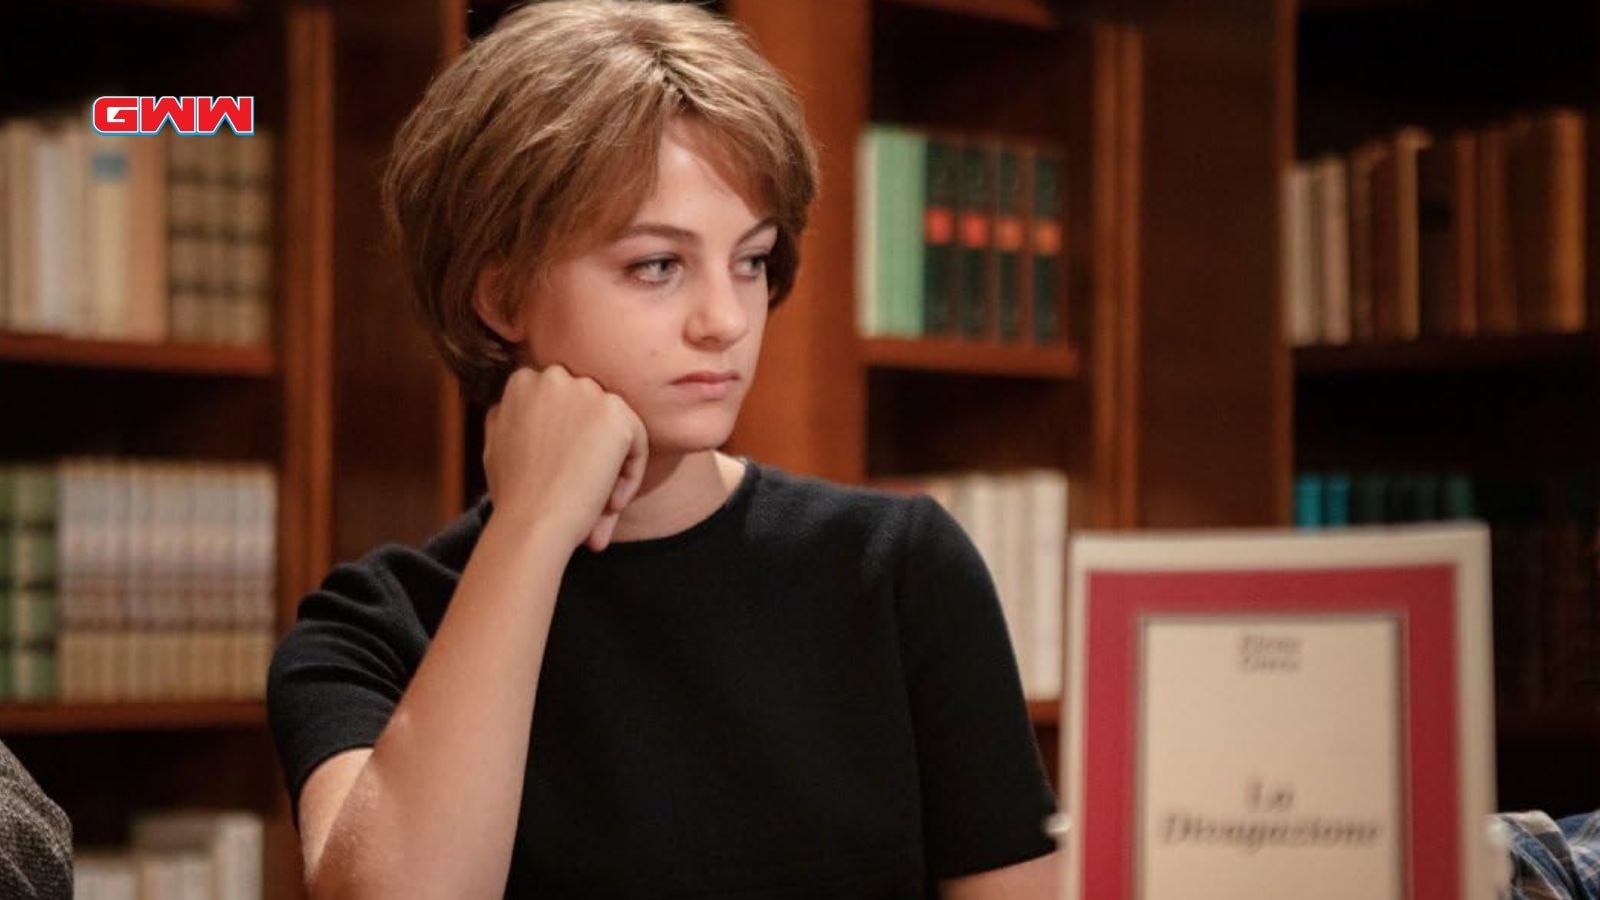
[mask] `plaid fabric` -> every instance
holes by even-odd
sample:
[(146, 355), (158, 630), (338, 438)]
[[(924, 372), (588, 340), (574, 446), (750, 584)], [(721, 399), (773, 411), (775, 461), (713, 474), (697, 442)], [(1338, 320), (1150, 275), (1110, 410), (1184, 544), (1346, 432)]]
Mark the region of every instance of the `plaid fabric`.
[(1574, 816), (1557, 821), (1541, 811), (1496, 815), (1498, 830), (1509, 851), (1511, 865), (1510, 882), (1503, 895), (1513, 900), (1600, 900), (1600, 812)]

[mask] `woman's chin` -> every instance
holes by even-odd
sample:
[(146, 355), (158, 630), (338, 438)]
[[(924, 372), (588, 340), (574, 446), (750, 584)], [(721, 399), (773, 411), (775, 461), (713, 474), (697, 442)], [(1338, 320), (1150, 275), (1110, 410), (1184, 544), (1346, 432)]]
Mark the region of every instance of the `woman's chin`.
[(734, 425), (734, 417), (724, 412), (708, 411), (689, 414), (680, 414), (657, 421), (645, 421), (652, 453), (687, 453), (716, 449), (724, 445), (730, 439)]

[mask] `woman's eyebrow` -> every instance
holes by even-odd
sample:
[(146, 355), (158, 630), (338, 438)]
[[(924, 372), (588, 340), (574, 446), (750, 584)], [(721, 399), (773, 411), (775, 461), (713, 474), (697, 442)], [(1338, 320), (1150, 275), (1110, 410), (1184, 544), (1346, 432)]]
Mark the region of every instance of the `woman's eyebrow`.
[[(701, 239), (698, 233), (678, 226), (661, 223), (644, 222), (631, 225), (617, 234), (614, 240), (619, 241), (638, 236), (655, 236), (690, 244), (699, 244)], [(742, 235), (736, 243), (743, 243), (769, 227), (776, 227), (777, 221), (775, 217), (768, 217), (755, 224)]]

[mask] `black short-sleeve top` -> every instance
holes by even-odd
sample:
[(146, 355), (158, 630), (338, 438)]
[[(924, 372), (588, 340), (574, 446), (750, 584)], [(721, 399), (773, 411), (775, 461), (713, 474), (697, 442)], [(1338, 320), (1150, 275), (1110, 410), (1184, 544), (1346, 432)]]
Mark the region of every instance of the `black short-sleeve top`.
[[(778, 898), (920, 898), (937, 896), (937, 880), (1019, 863), (1054, 850), (1044, 822), (1057, 809), (1024, 704), (1018, 670), (991, 578), (969, 537), (937, 502), (799, 476), (747, 459), (743, 478), (718, 511), (679, 534), (574, 551), (561, 582), (539, 681), (507, 897)], [(268, 694), (271, 727), (296, 807), (303, 781), (322, 761), (343, 750), (375, 744), (427, 649), (492, 508), (487, 497), (419, 549), (386, 544), (356, 562), (339, 564), (306, 598), (272, 662)]]

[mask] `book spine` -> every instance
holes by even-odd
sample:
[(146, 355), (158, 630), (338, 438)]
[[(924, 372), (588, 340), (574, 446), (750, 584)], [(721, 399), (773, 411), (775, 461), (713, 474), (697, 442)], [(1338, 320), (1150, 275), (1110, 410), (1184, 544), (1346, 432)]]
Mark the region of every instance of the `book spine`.
[(961, 284), (959, 311), (961, 335), (968, 339), (983, 339), (993, 335), (993, 300), (994, 284), (993, 223), (995, 207), (995, 151), (988, 141), (970, 141), (962, 147), (962, 176), (959, 227)]
[(1058, 150), (1042, 146), (1031, 157), (1028, 258), (1030, 277), (1028, 295), (1033, 341), (1041, 345), (1053, 345), (1067, 340), (1067, 325), (1063, 273), (1065, 221), (1062, 202), (1063, 158)]
[(960, 165), (960, 146), (956, 138), (936, 134), (928, 139), (925, 167), (926, 188), (923, 227), (924, 293), (922, 330), (926, 335), (947, 336), (955, 331), (954, 302), (956, 298), (957, 259), (956, 230), (956, 209), (959, 193)]
[(1025, 247), (1025, 222), (1023, 218), (1026, 202), (1025, 170), (1020, 152), (1014, 146), (1002, 145), (997, 148), (996, 165), (996, 184), (997, 196), (994, 235), (996, 282), (997, 335), (1002, 342), (1016, 342), (1023, 337), (1023, 258)]

